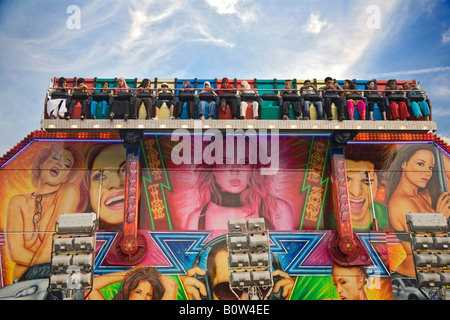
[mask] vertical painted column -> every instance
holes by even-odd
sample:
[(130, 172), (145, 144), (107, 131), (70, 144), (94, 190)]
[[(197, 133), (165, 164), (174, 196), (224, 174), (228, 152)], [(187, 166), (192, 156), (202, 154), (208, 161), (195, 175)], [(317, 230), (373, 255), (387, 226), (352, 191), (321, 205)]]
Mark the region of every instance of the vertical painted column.
[(124, 219), (123, 230), (124, 236), (121, 245), (122, 251), (126, 253), (132, 253), (136, 250), (137, 228), (138, 203), (139, 177), (139, 148), (127, 148), (126, 161), (126, 171), (125, 194)]
[(119, 237), (119, 242), (116, 251), (117, 257), (125, 263), (137, 263), (142, 259), (145, 253), (145, 241), (143, 237), (138, 234), (138, 215), (139, 205), (140, 183), (140, 142), (142, 139), (142, 132), (125, 131), (127, 132), (121, 132), (121, 136), (124, 140), (124, 146), (126, 150), (126, 170), (125, 193), (125, 200), (123, 226), (121, 235)]
[(347, 177), (345, 167), (345, 158), (343, 149), (335, 149), (332, 150), (331, 162), (332, 164), (332, 186), (334, 194), (335, 203), (334, 207), (337, 221), (337, 226), (339, 237), (338, 245), (341, 252), (347, 255), (353, 255), (357, 249), (357, 245), (353, 237), (352, 225), (351, 221), (349, 200), (347, 184)]
[(331, 184), (333, 191), (334, 206), (337, 223), (337, 231), (331, 237), (329, 241), (329, 250), (333, 259), (339, 264), (348, 266), (353, 265), (365, 265), (370, 263), (369, 256), (364, 247), (357, 236), (353, 233), (347, 183), (347, 178), (345, 166), (345, 155), (344, 153), (346, 142), (354, 137), (356, 133), (342, 132), (344, 133), (335, 133), (332, 137), (330, 152), (331, 156), (331, 167), (332, 171), (331, 180)]

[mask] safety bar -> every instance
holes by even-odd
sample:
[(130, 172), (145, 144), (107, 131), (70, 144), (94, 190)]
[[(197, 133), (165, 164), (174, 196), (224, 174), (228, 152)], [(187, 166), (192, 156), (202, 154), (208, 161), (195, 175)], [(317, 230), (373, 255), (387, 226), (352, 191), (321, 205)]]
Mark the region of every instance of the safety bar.
[[(317, 89), (313, 89), (313, 91), (320, 91), (325, 92), (325, 91), (348, 92), (364, 92), (375, 93), (387, 91), (392, 92), (421, 92), (425, 93), (425, 90), (419, 89), (406, 90), (402, 89), (375, 90), (355, 89), (347, 90), (343, 89), (329, 90), (324, 90), (319, 88)], [(233, 88), (235, 89), (225, 88), (211, 88), (215, 91), (234, 91), (238, 92), (244, 90), (253, 90), (255, 89), (259, 91), (279, 91), (286, 90), (286, 88), (279, 89), (269, 88), (259, 88), (241, 89)], [(110, 91), (115, 90), (128, 91), (128, 90), (135, 91), (143, 88), (131, 88), (133, 87), (125, 88), (120, 88), (116, 87), (110, 88), (102, 88), (86, 87), (85, 90), (103, 90)], [(178, 91), (183, 89), (190, 91), (202, 90), (205, 88), (190, 88), (186, 89), (182, 88), (170, 88), (170, 87), (166, 90), (171, 90)], [(61, 87), (49, 87), (47, 91), (56, 90), (61, 90)], [(144, 90), (151, 91), (161, 91), (161, 88), (152, 88)], [(69, 91), (73, 91), (77, 89), (77, 87), (69, 88), (66, 87), (65, 90)], [(300, 89), (295, 89), (287, 89), (290, 91), (303, 91)]]
[[(348, 90), (324, 90), (320, 88), (312, 91), (323, 95), (323, 93), (328, 91), (337, 92), (349, 92), (353, 94), (358, 93), (362, 93), (362, 97), (366, 96), (363, 94), (381, 94), (387, 92), (403, 94), (407, 99), (407, 92), (417, 92), (427, 97), (428, 93), (423, 90), (418, 89), (414, 90), (362, 90), (358, 89)], [(115, 90), (126, 91), (136, 91), (142, 88), (110, 88), (105, 91), (100, 91), (92, 93), (85, 92), (89, 95), (97, 93), (105, 93), (110, 92)], [(247, 90), (251, 90), (255, 89), (259, 92), (264, 91), (277, 91), (276, 95), (277, 94), (280, 98), (281, 96), (279, 92), (286, 89), (272, 89), (264, 88), (260, 89), (256, 88), (249, 89), (244, 89)], [(237, 95), (244, 93), (245, 90), (233, 89), (227, 89), (217, 88), (212, 90), (214, 91), (212, 92), (217, 93), (216, 91), (236, 91)], [(50, 87), (47, 92), (50, 96), (54, 92), (64, 92), (62, 91), (50, 91), (53, 90), (59, 90), (62, 88), (54, 87)], [(192, 93), (196, 96), (196, 93), (191, 91), (203, 90), (205, 88), (189, 88), (187, 93)], [(69, 91), (74, 91), (74, 88), (67, 88), (67, 95), (71, 96), (72, 93)], [(169, 91), (179, 91), (184, 88), (168, 88)], [(146, 90), (158, 93), (162, 89), (147, 89)], [(100, 88), (86, 88), (86, 90), (104, 90), (106, 89)], [(293, 92), (298, 92), (303, 91), (300, 89), (288, 89)], [(174, 94), (174, 97), (179, 97), (179, 94)], [(111, 94), (112, 97), (116, 97), (118, 95)]]

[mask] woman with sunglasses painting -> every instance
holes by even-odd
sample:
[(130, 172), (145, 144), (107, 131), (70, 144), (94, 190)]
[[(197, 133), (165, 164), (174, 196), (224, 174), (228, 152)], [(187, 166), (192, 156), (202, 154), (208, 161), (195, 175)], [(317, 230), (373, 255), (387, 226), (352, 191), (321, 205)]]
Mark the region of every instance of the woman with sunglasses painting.
[[(206, 271), (202, 269), (199, 265), (195, 265), (190, 269), (186, 271), (187, 275), (180, 277), (189, 299), (194, 300), (200, 300), (204, 299), (211, 300), (249, 300), (249, 294), (247, 289), (239, 290), (235, 289), (231, 290), (229, 280), (228, 259), (226, 238), (222, 236), (222, 239), (213, 239), (214, 242), (207, 254), (206, 261)], [(274, 294), (280, 299), (288, 299), (293, 288), (294, 281), (287, 273), (277, 268), (271, 273), (274, 278), (273, 295), (269, 295), (269, 301)], [(261, 299), (267, 298), (268, 291), (265, 290), (259, 291)]]

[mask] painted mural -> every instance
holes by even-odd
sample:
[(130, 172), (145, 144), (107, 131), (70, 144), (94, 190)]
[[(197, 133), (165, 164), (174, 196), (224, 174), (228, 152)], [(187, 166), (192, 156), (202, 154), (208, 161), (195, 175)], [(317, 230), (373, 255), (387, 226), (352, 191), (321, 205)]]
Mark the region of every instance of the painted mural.
[[(1, 168), (0, 225), (1, 280), (0, 297), (20, 298), (14, 288), (31, 280), (30, 273), (41, 274), (40, 283), (48, 286), (48, 267), (51, 253), (52, 232), (61, 213), (80, 212), (95, 212), (99, 217), (96, 253), (94, 287), (86, 299), (165, 299), (170, 300), (201, 299), (235, 299), (229, 292), (226, 256), (222, 254), (228, 219), (263, 218), (269, 230), (272, 267), (275, 284), (269, 300), (367, 299), (372, 300), (407, 299), (398, 293), (394, 280), (405, 283), (415, 277), (410, 248), (406, 237), (406, 212), (441, 212), (449, 216), (447, 185), (449, 157), (430, 143), (349, 143), (345, 150), (345, 166), (349, 209), (353, 231), (369, 258), (363, 266), (340, 266), (330, 254), (329, 243), (337, 224), (333, 195), (328, 136), (276, 135), (249, 134), (243, 141), (236, 136), (198, 135), (181, 132), (177, 135), (145, 135), (139, 143), (139, 161), (128, 161), (123, 141), (79, 140), (35, 140)], [(127, 230), (137, 228), (141, 250), (134, 256), (124, 256), (120, 249), (120, 241)], [(125, 209), (125, 195), (136, 199)], [(42, 294), (22, 297), (42, 300)], [(239, 298), (248, 299), (248, 293), (240, 291)], [(126, 171), (137, 173), (127, 177)]]

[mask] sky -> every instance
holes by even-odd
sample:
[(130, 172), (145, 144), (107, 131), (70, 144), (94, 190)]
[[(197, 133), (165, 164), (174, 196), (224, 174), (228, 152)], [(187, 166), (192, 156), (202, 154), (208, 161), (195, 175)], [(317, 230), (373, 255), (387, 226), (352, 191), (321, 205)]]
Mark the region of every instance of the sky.
[(431, 100), (433, 120), (437, 122), (437, 134), (444, 139), (450, 138), (450, 110), (448, 100), (450, 96), (450, 1), (440, 0), (285, 0), (281, 1), (261, 0), (117, 0), (111, 1), (37, 0), (0, 1), (0, 155), (4, 154), (32, 132), (40, 129), (40, 122), (43, 117), (45, 96), (51, 77), (113, 78), (122, 76), (126, 78), (189, 78), (306, 79), (324, 79), (327, 75), (340, 80), (346, 79), (413, 80), (419, 81)]

